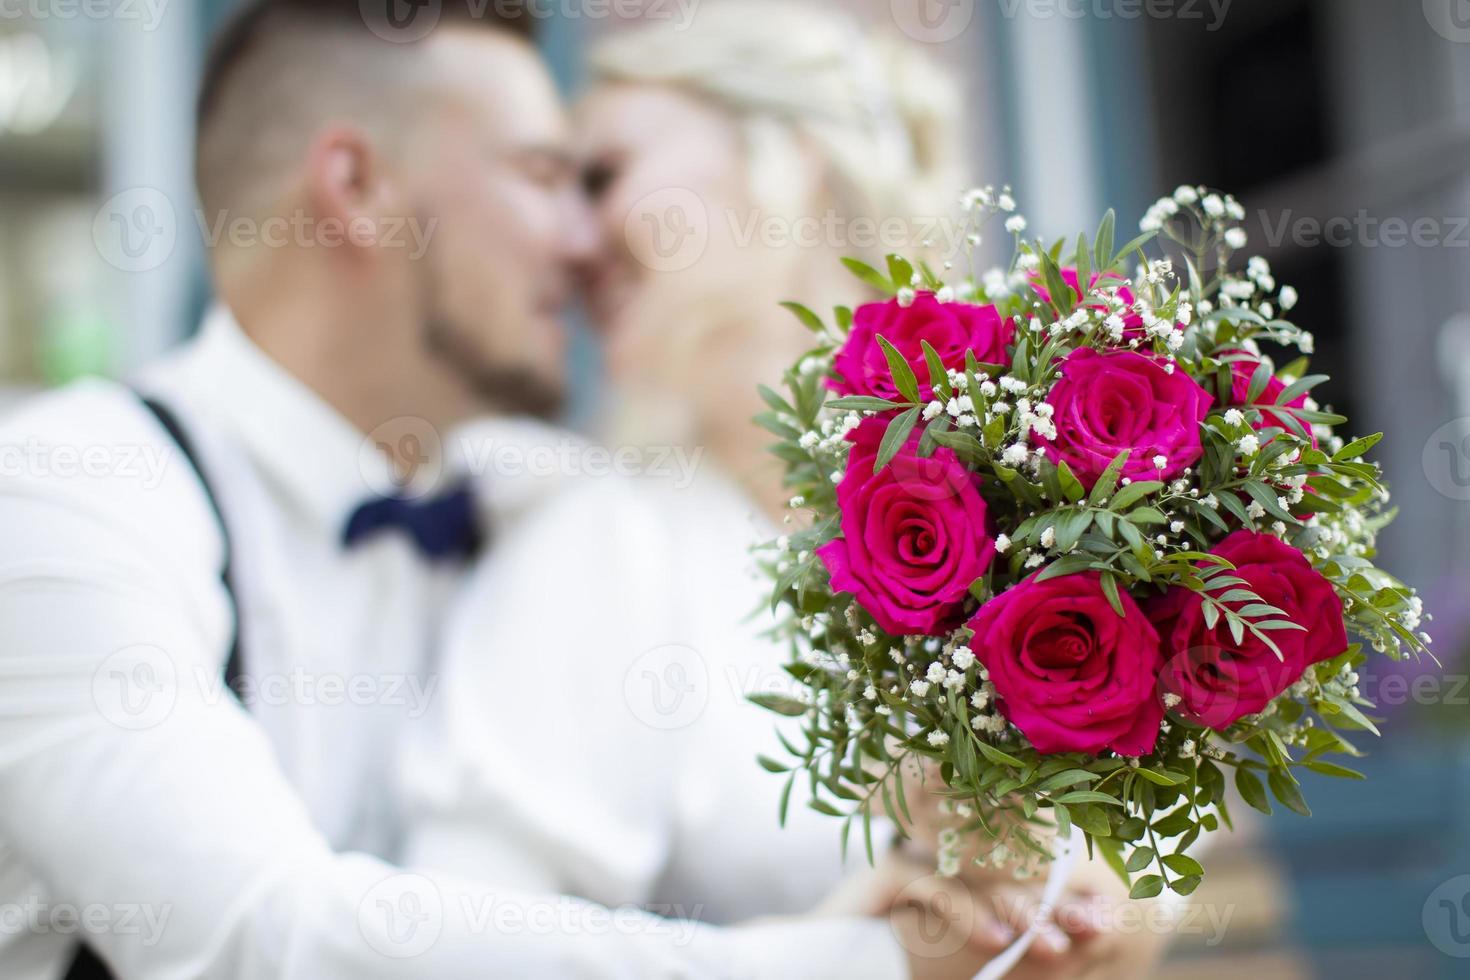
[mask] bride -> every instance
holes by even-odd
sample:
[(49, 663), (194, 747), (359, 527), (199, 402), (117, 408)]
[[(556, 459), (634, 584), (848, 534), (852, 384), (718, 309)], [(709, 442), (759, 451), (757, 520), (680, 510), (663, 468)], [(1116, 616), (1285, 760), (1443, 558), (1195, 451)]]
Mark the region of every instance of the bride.
[[(445, 647), (439, 715), (426, 743), (409, 747), (416, 761), (409, 776), (420, 812), (410, 815), (409, 863), (445, 866), (521, 888), (559, 891), (721, 923), (814, 908), (844, 875), (838, 844), (839, 822), (805, 808), (804, 786), (796, 786), (784, 830), (776, 822), (784, 780), (755, 764), (756, 752), (781, 757), (775, 716), (749, 704), (747, 695), (783, 688), (785, 650), (761, 635), (772, 620), (750, 548), (780, 534), (790, 512), (766, 435), (749, 421), (762, 408), (756, 390), (798, 359), (809, 337), (777, 304), (793, 296), (818, 309), (863, 298), (838, 258), (917, 250), (918, 234), (874, 219), (897, 215), (917, 230), (948, 212), (959, 188), (958, 97), (950, 82), (913, 51), (866, 36), (843, 16), (788, 4), (711, 4), (682, 32), (660, 25), (634, 27), (594, 45), (595, 86), (582, 106), (590, 193), (610, 246), (587, 283), (589, 305), (606, 339), (613, 397), (602, 436), (612, 445), (695, 450), (693, 477), (585, 480), (559, 488), (500, 536), (462, 598)], [(1064, 931), (1048, 920), (1031, 959), (1084, 972), (1074, 946), (1095, 953), (1094, 923), (1076, 921)], [(1022, 919), (1035, 891), (1001, 881), (995, 890)], [(1145, 970), (1156, 944), (1131, 943), (1118, 977)], [(997, 923), (1000, 941), (1015, 930)]]

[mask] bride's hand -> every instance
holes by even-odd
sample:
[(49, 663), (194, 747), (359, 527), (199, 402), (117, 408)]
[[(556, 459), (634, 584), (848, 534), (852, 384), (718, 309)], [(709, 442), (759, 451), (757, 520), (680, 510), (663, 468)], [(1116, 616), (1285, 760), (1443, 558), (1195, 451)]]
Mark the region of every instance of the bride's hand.
[(1040, 888), (997, 876), (957, 878), (936, 875), (933, 864), (894, 852), (881, 859), (877, 866), (850, 877), (818, 908), (818, 914), (886, 917), (906, 954), (913, 978), (959, 977), (968, 980), (1034, 923), (1039, 930), (1020, 967), (1033, 976), (1069, 977), (1067, 971), (1099, 933), (1099, 913), (1090, 895), (1080, 890), (1069, 891), (1050, 914), (1040, 908)]

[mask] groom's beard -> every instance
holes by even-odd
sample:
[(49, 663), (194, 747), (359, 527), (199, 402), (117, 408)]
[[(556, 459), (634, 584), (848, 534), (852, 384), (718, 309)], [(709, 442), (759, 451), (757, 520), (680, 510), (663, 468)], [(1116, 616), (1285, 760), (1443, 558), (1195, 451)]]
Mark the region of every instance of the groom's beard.
[(566, 394), (562, 386), (544, 379), (528, 367), (492, 364), (446, 319), (435, 317), (428, 321), (424, 336), (429, 352), (479, 400), (492, 409), (506, 414), (525, 415), (549, 421), (557, 420), (565, 408)]

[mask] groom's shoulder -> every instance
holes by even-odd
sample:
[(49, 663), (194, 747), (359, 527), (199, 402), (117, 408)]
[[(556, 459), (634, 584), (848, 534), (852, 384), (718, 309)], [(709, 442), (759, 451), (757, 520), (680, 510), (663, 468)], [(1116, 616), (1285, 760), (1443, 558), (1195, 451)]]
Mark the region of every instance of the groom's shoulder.
[(99, 528), (127, 529), (166, 528), (208, 517), (207, 507), (202, 511), (192, 470), (166, 431), (133, 390), (115, 381), (87, 379), (30, 397), (0, 416), (0, 495), (11, 501), (11, 510), (45, 515), (47, 520)]

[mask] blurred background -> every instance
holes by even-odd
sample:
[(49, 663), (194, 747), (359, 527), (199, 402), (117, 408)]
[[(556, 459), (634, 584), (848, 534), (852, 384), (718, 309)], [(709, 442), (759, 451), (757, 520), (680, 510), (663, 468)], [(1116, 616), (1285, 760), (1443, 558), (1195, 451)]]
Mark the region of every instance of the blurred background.
[[(1251, 214), (1251, 248), (1303, 295), (1295, 319), (1318, 336), (1316, 367), (1335, 378), (1321, 399), (1387, 439), (1377, 451), (1403, 512), (1384, 542), (1383, 566), (1422, 589), (1444, 672), (1407, 665), (1400, 673), (1363, 679), (1391, 723), (1363, 761), (1369, 783), (1319, 782), (1307, 788), (1318, 817), (1273, 816), (1223, 844), (1197, 897), (1207, 916), (1183, 932), (1163, 976), (1182, 977), (1440, 977), (1470, 976), (1470, 703), (1464, 658), (1470, 633), (1470, 123), (1470, 3), (1460, 0), (835, 0), (872, 28), (907, 36), (964, 79), (971, 173), (978, 183), (1012, 184), (1034, 231), (1053, 236), (1093, 225), (1110, 205), (1130, 224), (1152, 200), (1183, 182), (1209, 184), (1236, 193)], [(123, 375), (192, 331), (210, 296), (191, 186), (192, 96), (207, 37), (231, 11), (231, 0), (0, 0), (0, 407), (34, 389), (93, 373)], [(543, 47), (571, 97), (582, 81), (581, 52), (590, 39), (659, 0), (607, 3), (541, 2)], [(583, 417), (596, 405), (597, 349), (585, 336), (576, 349)]]

